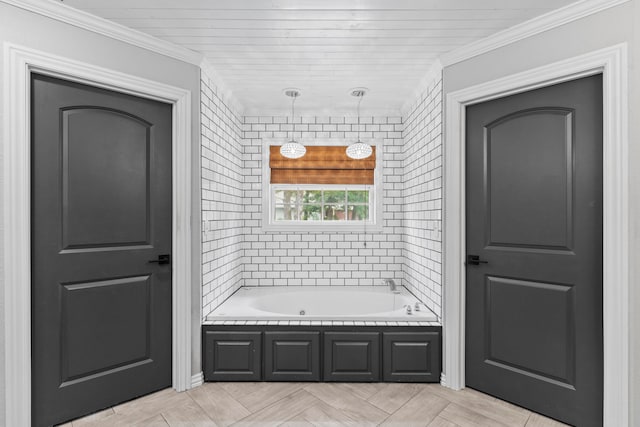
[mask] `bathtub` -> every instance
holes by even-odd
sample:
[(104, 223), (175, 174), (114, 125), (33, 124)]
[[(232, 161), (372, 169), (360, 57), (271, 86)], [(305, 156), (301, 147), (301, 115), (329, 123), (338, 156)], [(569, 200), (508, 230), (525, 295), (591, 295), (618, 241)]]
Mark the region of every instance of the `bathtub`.
[[(207, 316), (207, 321), (228, 320), (347, 320), (388, 321), (424, 321), (437, 322), (437, 316), (403, 287), (399, 287), (400, 293), (393, 293), (385, 286), (348, 286), (332, 287), (310, 286), (270, 286), (268, 287), (242, 287), (222, 304)], [(411, 314), (407, 314), (406, 305), (411, 306)], [(417, 302), (419, 310), (415, 310)]]

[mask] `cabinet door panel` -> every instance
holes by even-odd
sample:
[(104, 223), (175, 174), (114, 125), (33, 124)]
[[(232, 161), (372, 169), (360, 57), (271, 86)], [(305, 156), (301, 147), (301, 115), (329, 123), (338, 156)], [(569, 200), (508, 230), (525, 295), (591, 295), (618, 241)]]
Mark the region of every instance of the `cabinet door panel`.
[(438, 332), (384, 332), (383, 337), (383, 380), (399, 382), (440, 382), (440, 341)]
[(320, 332), (283, 332), (275, 331), (273, 332), (265, 332), (265, 353), (264, 357), (265, 367), (265, 381), (320, 381)]
[(380, 366), (379, 333), (375, 332), (325, 332), (324, 337), (324, 381), (380, 381)]
[(227, 381), (259, 381), (261, 377), (261, 332), (232, 331), (226, 332), (205, 331), (204, 337), (205, 363), (204, 375), (206, 380)]

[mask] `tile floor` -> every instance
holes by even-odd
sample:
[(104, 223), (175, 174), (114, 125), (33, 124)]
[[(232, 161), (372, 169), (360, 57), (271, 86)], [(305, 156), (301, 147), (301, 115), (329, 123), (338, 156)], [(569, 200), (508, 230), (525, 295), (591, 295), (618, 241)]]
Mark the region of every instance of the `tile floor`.
[(65, 424), (64, 427), (99, 426), (252, 426), (401, 426), (460, 427), (475, 426), (498, 427), (502, 426), (555, 427), (565, 425), (471, 389), (454, 391), (435, 384), (359, 383), (234, 383), (208, 383), (183, 393), (177, 393), (171, 389), (166, 389)]

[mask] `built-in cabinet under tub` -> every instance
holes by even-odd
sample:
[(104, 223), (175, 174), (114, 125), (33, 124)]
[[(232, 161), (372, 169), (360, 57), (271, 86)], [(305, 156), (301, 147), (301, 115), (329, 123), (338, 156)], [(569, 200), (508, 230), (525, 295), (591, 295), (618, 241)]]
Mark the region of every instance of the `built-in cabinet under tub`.
[(441, 369), (441, 326), (322, 326), (240, 325), (203, 325), (203, 368), (205, 381), (332, 381), (355, 382), (439, 382)]

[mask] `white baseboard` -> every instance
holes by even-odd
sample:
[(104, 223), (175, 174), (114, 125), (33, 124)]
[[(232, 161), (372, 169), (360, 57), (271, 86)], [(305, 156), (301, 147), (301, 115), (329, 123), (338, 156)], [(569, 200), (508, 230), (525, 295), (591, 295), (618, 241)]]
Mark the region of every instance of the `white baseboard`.
[(200, 372), (191, 376), (191, 387), (189, 388), (194, 388), (202, 385), (204, 382), (203, 372)]

